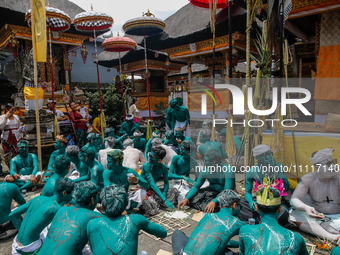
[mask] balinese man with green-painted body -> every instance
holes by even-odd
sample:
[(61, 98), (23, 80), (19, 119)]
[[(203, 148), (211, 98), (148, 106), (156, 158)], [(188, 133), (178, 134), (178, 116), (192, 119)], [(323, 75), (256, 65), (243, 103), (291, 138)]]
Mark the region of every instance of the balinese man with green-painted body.
[[(171, 147), (176, 151), (178, 148), (178, 144), (174, 135), (174, 131), (172, 130), (167, 130), (165, 133), (166, 140), (165, 140), (164, 144), (169, 146)], [(175, 150), (174, 148), (176, 148), (176, 150)]]
[(339, 255), (340, 253), (340, 247), (334, 247), (331, 252), (330, 255)]
[[(201, 146), (203, 143), (201, 141), (201, 133), (202, 131), (207, 129), (208, 130), (212, 131), (212, 120), (208, 119), (209, 120), (204, 120), (202, 124), (202, 129), (199, 130), (201, 131), (199, 131), (197, 139), (196, 144), (197, 147)], [(220, 143), (221, 142), (219, 134), (217, 131), (215, 131), (216, 141)], [(210, 137), (209, 141), (212, 141), (212, 137)]]
[(217, 197), (217, 201), (219, 202), (221, 209), (218, 213), (210, 213), (205, 215), (200, 221), (189, 237), (186, 236), (182, 231), (178, 230), (175, 231), (172, 236), (172, 247), (174, 255), (189, 255), (212, 254), (216, 255), (229, 254), (230, 250), (226, 247), (238, 248), (239, 242), (231, 240), (232, 237), (238, 235), (241, 227), (246, 224), (237, 219), (240, 209), (240, 197), (234, 190), (223, 190)]
[(0, 240), (5, 239), (17, 233), (17, 231), (15, 227), (9, 217), (9, 215), (11, 212), (11, 206), (13, 198), (19, 205), (24, 205), (26, 202), (21, 193), (19, 189), (15, 184), (3, 182), (0, 182), (0, 236)]
[[(10, 215), (11, 220), (19, 231), (18, 235), (14, 238), (12, 246), (12, 255), (31, 254), (41, 247), (45, 239), (48, 230), (46, 227), (51, 223), (53, 218), (60, 208), (71, 201), (74, 187), (74, 182), (66, 177), (57, 179), (54, 191), (54, 195), (51, 197), (39, 196), (34, 198), (25, 204), (14, 210)], [(22, 222), (21, 215), (25, 213), (25, 216)]]
[(190, 171), (193, 167), (195, 169), (200, 164), (190, 155), (193, 147), (194, 147), (193, 143), (185, 139), (181, 144), (180, 149), (180, 153), (172, 158), (168, 176), (169, 180), (173, 180), (173, 188), (178, 189), (180, 193), (177, 201), (179, 202), (183, 200), (190, 189), (190, 183), (191, 185), (195, 182), (189, 177)]
[(87, 224), (90, 220), (104, 216), (101, 214), (93, 211), (98, 203), (98, 197), (99, 187), (90, 181), (82, 182), (76, 185), (74, 190), (73, 197), (76, 206), (63, 207), (59, 210), (53, 219), (42, 247), (38, 255), (67, 255), (92, 254), (88, 252), (89, 247), (84, 247), (88, 241), (87, 230)]
[(171, 123), (173, 122), (172, 117), (173, 119), (173, 115), (171, 114), (173, 110), (171, 107), (171, 105), (176, 105), (178, 103), (176, 99), (175, 100), (174, 98), (170, 100), (169, 105), (169, 106), (166, 111), (166, 124), (169, 129), (173, 130), (172, 124)]
[[(273, 180), (275, 179), (282, 180), (286, 193), (289, 189), (289, 183), (282, 164), (276, 162), (273, 156), (269, 146), (262, 144), (253, 148), (253, 156), (258, 160), (258, 164), (252, 167), (250, 171), (246, 173), (245, 197), (241, 199), (241, 204), (242, 208), (239, 217), (243, 221), (248, 221), (249, 218), (254, 218), (256, 223), (257, 224), (261, 222), (261, 216), (257, 209), (257, 204), (253, 197), (252, 193), (252, 189), (254, 182), (260, 183), (265, 178)], [(279, 216), (278, 221), (284, 227), (288, 222), (289, 213), (288, 212), (288, 208), (283, 197), (282, 211), (281, 209)], [(273, 171), (276, 169), (278, 171)]]
[[(160, 199), (162, 203), (166, 205), (172, 212), (174, 208), (173, 203), (168, 200), (167, 197), (172, 196), (172, 188), (170, 191), (169, 188), (168, 169), (162, 162), (163, 158), (165, 157), (166, 153), (165, 149), (162, 147), (156, 147), (152, 148), (148, 158), (148, 162), (144, 163), (141, 175), (142, 178), (147, 181), (147, 185), (141, 185), (140, 187), (154, 194), (153, 196), (149, 196), (147, 200), (143, 200), (142, 207), (149, 214), (153, 215), (158, 213), (159, 211), (157, 207), (154, 202)], [(163, 176), (164, 182), (164, 186), (163, 193), (156, 184), (157, 180)]]
[(95, 135), (94, 146), (96, 150), (97, 154), (98, 153), (102, 146), (102, 136), (100, 134), (96, 133)]
[(148, 158), (148, 154), (151, 150), (152, 146), (152, 143), (153, 139), (158, 138), (160, 138), (161, 135), (159, 130), (154, 130), (152, 133), (152, 138), (147, 141), (144, 152), (144, 158), (146, 159)]
[(190, 116), (189, 112), (187, 108), (183, 106), (179, 106), (177, 99), (176, 101), (172, 101), (170, 102), (170, 106), (172, 109), (169, 114), (171, 115), (171, 126), (170, 128), (174, 130), (179, 127), (179, 128), (183, 128), (186, 137), (190, 137), (190, 129), (189, 124), (190, 120)]
[[(103, 174), (104, 183), (104, 187), (108, 187), (111, 184), (119, 184), (124, 186), (126, 192), (128, 193), (129, 188), (130, 184), (134, 184), (136, 183), (140, 186), (146, 186), (148, 185), (147, 181), (142, 178), (134, 169), (129, 168), (122, 165), (124, 158), (124, 153), (119, 150), (115, 150), (107, 153), (107, 165), (108, 169)], [(146, 196), (146, 191), (142, 189), (134, 191), (129, 194), (129, 199), (128, 204), (126, 209), (129, 210), (133, 208), (138, 208), (142, 203)]]
[[(224, 190), (230, 189), (233, 190), (235, 189), (235, 174), (228, 165), (222, 164), (222, 160), (220, 152), (215, 149), (210, 149), (205, 155), (203, 159), (204, 164), (203, 168), (196, 167), (195, 171), (199, 170), (200, 172), (196, 181), (186, 196), (185, 199), (178, 204), (178, 209), (183, 208), (189, 201), (194, 207), (209, 213), (214, 212), (216, 205), (218, 202), (216, 196)], [(205, 196), (205, 201), (200, 202), (199, 205), (195, 205), (195, 200), (203, 195), (199, 193), (206, 192), (212, 193), (210, 197)], [(209, 183), (209, 187), (201, 190), (200, 189), (207, 179)]]
[(71, 162), (71, 167), (74, 169), (70, 169), (70, 178), (73, 179), (74, 179), (85, 176), (88, 174), (89, 168), (86, 164), (82, 163), (79, 157), (79, 153), (80, 151), (79, 147), (75, 145), (71, 145), (66, 148), (66, 154), (70, 159), (72, 163)]
[(97, 140), (96, 142), (97, 137), (96, 139), (96, 133), (89, 133), (87, 136), (87, 140), (88, 142), (80, 149), (84, 149), (90, 147), (91, 147), (95, 149), (96, 154), (95, 158), (98, 159), (98, 155), (96, 146)]
[(227, 158), (227, 155), (223, 147), (219, 142), (215, 141), (211, 141), (211, 139), (212, 131), (208, 129), (203, 129), (200, 133), (200, 141), (201, 145), (197, 148), (199, 158), (203, 159), (205, 155), (209, 150), (213, 149), (217, 150), (220, 154), (223, 160)]
[(71, 161), (66, 155), (59, 155), (55, 160), (55, 171), (53, 175), (49, 178), (44, 187), (41, 195), (44, 196), (48, 197), (52, 197), (54, 195), (55, 185), (58, 179), (64, 177), (68, 174)]
[(39, 182), (42, 176), (42, 172), (39, 171), (38, 159), (36, 155), (32, 153), (28, 153), (28, 141), (22, 140), (17, 143), (17, 147), (20, 154), (10, 160), (10, 174), (5, 177), (5, 181), (17, 185), (21, 190), (24, 189), (31, 188), (36, 189), (35, 185)]
[(100, 195), (101, 199), (102, 207), (107, 217), (98, 218), (90, 221), (87, 226), (87, 233), (89, 241), (93, 254), (94, 255), (114, 254), (127, 255), (137, 255), (138, 247), (138, 235), (140, 230), (143, 230), (150, 234), (164, 239), (167, 235), (167, 231), (161, 226), (151, 222), (143, 216), (138, 214), (132, 215), (122, 215), (128, 203), (128, 195), (124, 188), (119, 185), (112, 184), (105, 188), (104, 188)]
[(142, 138), (142, 133), (139, 131), (135, 131), (134, 134), (134, 138), (132, 139), (134, 143), (134, 148), (135, 148), (143, 152), (144, 152), (144, 151), (146, 147), (146, 143), (147, 143), (145, 138)]
[(126, 137), (124, 136), (120, 137), (116, 135), (115, 134), (115, 129), (113, 128), (106, 128), (104, 132), (105, 136), (105, 137), (102, 144), (101, 149), (105, 149), (105, 142), (108, 137), (114, 137), (116, 140), (114, 149), (123, 149), (122, 140)]
[(126, 121), (122, 123), (121, 127), (119, 131), (119, 135), (121, 135), (121, 136), (126, 134), (127, 136), (132, 137), (135, 131), (139, 130), (139, 124), (133, 122), (134, 116), (130, 114), (129, 113), (126, 117)]
[(105, 170), (103, 166), (99, 161), (95, 160), (96, 153), (95, 149), (91, 147), (87, 147), (85, 148), (83, 147), (79, 153), (79, 157), (82, 163), (87, 165), (89, 167), (89, 171), (87, 176), (84, 176), (75, 180), (76, 183), (88, 180), (92, 181), (93, 183), (97, 185), (102, 189), (104, 186), (103, 174)]
[(246, 225), (241, 227), (239, 235), (240, 255), (262, 254), (273, 255), (281, 254), (282, 255), (292, 255), (290, 254), (308, 255), (308, 253), (304, 239), (300, 235), (282, 227), (277, 221), (279, 214), (282, 209), (280, 192), (276, 189), (272, 187), (267, 186), (259, 188), (256, 198), (257, 202), (257, 206), (261, 215), (262, 223), (255, 225)]
[(50, 157), (48, 165), (47, 170), (54, 171), (55, 160), (57, 156), (61, 155), (65, 155), (66, 153), (66, 145), (68, 141), (64, 136), (60, 135), (59, 135), (55, 137), (55, 146), (56, 150), (50, 155)]

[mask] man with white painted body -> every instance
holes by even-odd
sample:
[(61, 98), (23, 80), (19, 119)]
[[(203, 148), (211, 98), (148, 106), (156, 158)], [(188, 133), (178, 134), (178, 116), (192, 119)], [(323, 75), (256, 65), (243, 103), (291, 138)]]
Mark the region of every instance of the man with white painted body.
[(131, 139), (126, 139), (125, 141), (124, 139), (123, 145), (125, 149), (123, 152), (124, 154), (123, 166), (126, 167), (137, 170), (139, 170), (138, 163), (139, 165), (139, 161), (143, 164), (146, 162), (144, 156), (144, 154), (139, 150), (134, 148), (134, 141)]
[(115, 146), (116, 140), (114, 137), (107, 137), (105, 140), (105, 149), (103, 149), (98, 152), (98, 156), (99, 162), (103, 165), (106, 170), (107, 168), (107, 152), (108, 152), (112, 151)]
[(340, 242), (340, 216), (339, 218), (340, 210), (340, 175), (338, 167), (333, 158), (333, 148), (327, 148), (313, 153), (310, 159), (315, 168), (315, 172), (309, 173), (303, 176), (292, 196), (290, 203), (293, 208), (290, 212), (290, 220), (296, 223), (301, 230), (319, 237), (323, 239), (327, 239), (335, 241), (339, 246)]
[(154, 138), (152, 141), (152, 147), (162, 147), (164, 148), (166, 152), (166, 156), (164, 157), (162, 161), (167, 167), (168, 168), (170, 168), (171, 163), (172, 159), (177, 153), (172, 149), (168, 146), (163, 144), (161, 139), (159, 138)]

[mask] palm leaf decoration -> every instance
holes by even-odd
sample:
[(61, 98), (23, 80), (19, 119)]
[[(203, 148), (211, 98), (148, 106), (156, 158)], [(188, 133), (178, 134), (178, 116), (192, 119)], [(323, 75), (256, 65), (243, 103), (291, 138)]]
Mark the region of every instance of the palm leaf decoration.
[(166, 110), (168, 107), (168, 105), (166, 104), (164, 104), (163, 100), (162, 102), (161, 100), (160, 105), (156, 104), (154, 105), (156, 109), (157, 110), (153, 110), (153, 111), (156, 115), (163, 116), (166, 114)]

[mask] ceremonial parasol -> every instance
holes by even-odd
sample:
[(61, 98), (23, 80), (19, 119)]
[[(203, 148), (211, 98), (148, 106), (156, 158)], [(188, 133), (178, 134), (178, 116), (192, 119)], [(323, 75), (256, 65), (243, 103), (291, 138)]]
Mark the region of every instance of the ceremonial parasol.
[[(70, 17), (64, 12), (56, 8), (54, 8), (47, 6), (49, 7), (45, 7), (46, 11), (46, 20), (47, 24), (46, 26), (49, 32), (49, 40), (50, 62), (51, 78), (52, 100), (53, 103), (54, 101), (54, 93), (53, 74), (52, 53), (51, 32), (51, 31), (56, 32), (63, 32), (67, 31), (70, 27), (71, 21)], [(28, 10), (25, 16), (28, 24), (31, 28), (31, 10), (32, 9)], [(53, 113), (55, 113), (55, 107), (54, 102), (53, 105)]]
[(128, 20), (123, 26), (123, 28), (124, 32), (128, 34), (135, 35), (144, 36), (144, 42), (145, 62), (146, 76), (147, 84), (148, 100), (149, 114), (149, 118), (151, 121), (151, 117), (150, 94), (150, 90), (148, 74), (147, 58), (146, 43), (145, 36), (159, 33), (163, 32), (165, 27), (165, 23), (160, 19), (156, 18), (152, 13), (150, 13), (148, 9), (148, 12), (144, 14), (144, 12), (142, 17), (140, 17)]
[(97, 50), (96, 36), (96, 32), (102, 32), (106, 31), (111, 28), (111, 27), (113, 23), (113, 18), (110, 16), (104, 13), (98, 12), (93, 11), (92, 5), (91, 7), (91, 11), (85, 12), (80, 13), (76, 15), (73, 21), (73, 22), (75, 26), (76, 30), (83, 32), (92, 32), (94, 33), (94, 37), (96, 61), (97, 70), (98, 84), (99, 95), (100, 105), (100, 109), (102, 112), (102, 106), (100, 86), (99, 69), (98, 65)]
[[(136, 45), (135, 41), (127, 37), (119, 37), (119, 35), (116, 37), (112, 37), (107, 39), (103, 42), (101, 46), (105, 51), (114, 52), (118, 52), (119, 54), (119, 59), (120, 75), (121, 77), (122, 72), (121, 65), (121, 61), (120, 52), (131, 51), (129, 50), (135, 49)], [(124, 95), (122, 79), (120, 78), (120, 79), (122, 94), (123, 107), (124, 119), (126, 114), (125, 110)]]

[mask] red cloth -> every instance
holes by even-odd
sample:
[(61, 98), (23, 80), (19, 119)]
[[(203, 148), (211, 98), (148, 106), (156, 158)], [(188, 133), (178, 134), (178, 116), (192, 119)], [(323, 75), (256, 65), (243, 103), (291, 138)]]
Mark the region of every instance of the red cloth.
[(75, 125), (75, 128), (78, 129), (82, 129), (86, 131), (87, 129), (87, 128), (86, 124), (80, 121), (80, 119), (84, 119), (83, 118), (80, 113), (79, 113), (76, 111), (71, 111), (70, 113), (70, 117), (72, 121)]
[(137, 185), (135, 189), (135, 191), (138, 190), (142, 189), (146, 191), (147, 193), (145, 200), (148, 200), (149, 198), (149, 197), (153, 196), (157, 195), (156, 194), (151, 188), (147, 190), (143, 188), (138, 185)]
[(6, 129), (3, 131), (9, 131), (9, 133), (8, 138), (6, 142), (10, 144), (11, 147), (7, 148), (3, 142), (2, 146), (5, 153), (12, 150), (11, 148), (15, 146), (16, 146), (17, 142), (18, 142), (23, 139), (21, 139), (18, 141), (17, 141), (15, 136), (13, 134), (12, 130), (17, 130), (17, 128), (13, 128), (15, 129)]

